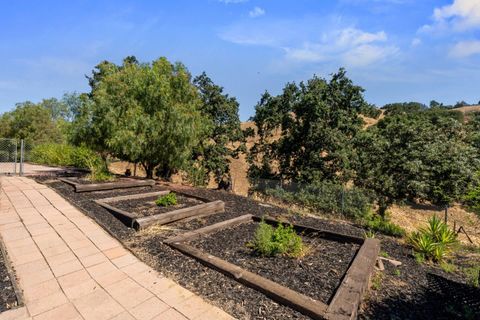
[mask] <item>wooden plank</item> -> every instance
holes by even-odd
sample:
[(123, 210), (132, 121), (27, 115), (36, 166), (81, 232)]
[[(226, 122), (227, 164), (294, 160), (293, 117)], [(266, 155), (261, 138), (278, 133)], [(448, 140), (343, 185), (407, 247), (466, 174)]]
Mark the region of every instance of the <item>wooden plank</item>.
[(242, 224), (251, 221), (253, 216), (251, 214), (247, 214), (228, 220), (224, 221), (192, 231), (186, 232), (180, 235), (169, 238), (165, 240), (164, 239), (164, 243), (171, 243), (195, 240), (203, 235), (209, 234), (223, 229), (228, 228)]
[(364, 242), (346, 273), (327, 310), (328, 318), (341, 320), (356, 319), (359, 305), (365, 292), (367, 291), (371, 275), (373, 271), (380, 249), (380, 241), (377, 239), (367, 238)]
[(96, 203), (109, 211), (115, 215), (115, 216), (129, 227), (133, 227), (134, 222), (136, 217), (135, 215), (129, 212), (120, 209), (110, 205), (100, 200), (95, 200)]
[(210, 255), (190, 246), (177, 242), (168, 244), (187, 255), (192, 257), (198, 260), (202, 263), (228, 276), (245, 285), (261, 292), (268, 296), (277, 302), (290, 307), (314, 319), (325, 319), (327, 305), (274, 282), (265, 278), (250, 272), (217, 257)]
[(153, 215), (148, 217), (137, 218), (134, 222), (134, 226), (137, 230), (142, 229), (150, 225), (155, 224), (165, 224), (190, 217), (197, 216), (206, 216), (217, 213), (224, 212), (224, 202), (220, 200), (210, 202), (190, 207), (180, 209), (176, 210), (166, 213)]
[(78, 183), (70, 179), (66, 178), (59, 178), (59, 180), (75, 187), (75, 192), (81, 193), (79, 192), (86, 192), (97, 191), (118, 189), (123, 188), (127, 188), (147, 186), (152, 186), (156, 185), (154, 180), (146, 180), (126, 179), (122, 179), (121, 181), (101, 183), (89, 184), (84, 184)]
[(110, 202), (122, 201), (127, 200), (138, 199), (151, 197), (165, 195), (170, 193), (170, 190), (164, 190), (166, 191), (161, 191), (145, 193), (129, 195), (112, 197), (108, 198), (103, 198), (96, 201), (101, 201), (105, 203)]

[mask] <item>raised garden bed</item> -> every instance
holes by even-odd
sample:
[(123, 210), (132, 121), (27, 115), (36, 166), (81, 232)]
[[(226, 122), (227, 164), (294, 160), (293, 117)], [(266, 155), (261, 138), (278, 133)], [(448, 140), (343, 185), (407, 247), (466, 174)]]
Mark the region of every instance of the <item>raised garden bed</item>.
[[(233, 278), (226, 276), (162, 242), (170, 237), (247, 214), (262, 216), (266, 215), (295, 224), (307, 225), (314, 228), (361, 237), (365, 232), (356, 226), (330, 219), (322, 219), (294, 214), (286, 209), (273, 206), (266, 206), (254, 200), (222, 191), (171, 185), (111, 190), (88, 193), (76, 193), (71, 186), (50, 177), (36, 177), (37, 181), (45, 184), (56, 191), (115, 236), (141, 259), (162, 274), (214, 304), (238, 319), (285, 320), (307, 320), (311, 318), (293, 309), (278, 303), (264, 294), (238, 282)], [(381, 255), (402, 262), (402, 266), (397, 267), (388, 262), (384, 262), (385, 270), (374, 275), (373, 285), (365, 296), (358, 315), (358, 319), (462, 319), (461, 312), (466, 312), (464, 298), (458, 298), (458, 293), (467, 292), (466, 278), (459, 272), (446, 272), (434, 265), (417, 263), (412, 255), (412, 250), (395, 239), (377, 234), (376, 238), (381, 240)], [(123, 195), (165, 190), (165, 188), (212, 200), (222, 200), (225, 204), (225, 212), (206, 217), (180, 220), (168, 225), (168, 228), (148, 228), (139, 232), (127, 226), (106, 209), (101, 207), (92, 200)], [(438, 286), (431, 282), (430, 274), (436, 274), (456, 285), (456, 289), (451, 291), (452, 285), (446, 291), (439, 291)], [(454, 258), (455, 263), (467, 267), (479, 263), (478, 255), (474, 256), (473, 250), (469, 255), (462, 254)], [(473, 319), (479, 318), (480, 312), (473, 310)], [(305, 267), (301, 260), (295, 260), (299, 268)], [(474, 292), (473, 297), (478, 297), (478, 289), (473, 287)]]
[(68, 184), (74, 187), (75, 192), (87, 192), (118, 189), (139, 187), (150, 186), (154, 186), (156, 181), (152, 180), (144, 180), (124, 178), (120, 178), (115, 181), (110, 182), (96, 183), (92, 182), (85, 178), (73, 177), (66, 178), (59, 178), (59, 180)]
[[(299, 225), (293, 225), (296, 232), (301, 234), (311, 251), (303, 260), (301, 268), (289, 258), (281, 257), (270, 258), (254, 256), (245, 244), (252, 238), (260, 218), (248, 214), (166, 239), (165, 243), (208, 266), (246, 285), (263, 293), (279, 303), (286, 305), (314, 319), (355, 319), (362, 298), (368, 286), (380, 248), (379, 239), (367, 239), (336, 233)], [(276, 226), (278, 221), (267, 218), (263, 221)]]
[(165, 224), (184, 219), (194, 217), (202, 217), (218, 213), (224, 212), (224, 202), (219, 200), (213, 201), (199, 197), (191, 196), (180, 193), (176, 193), (178, 204), (164, 207), (156, 205), (155, 201), (158, 197), (169, 194), (169, 190), (155, 192), (131, 195), (113, 197), (95, 200), (96, 203), (113, 213), (117, 217), (128, 226), (138, 230), (143, 229), (153, 224)]

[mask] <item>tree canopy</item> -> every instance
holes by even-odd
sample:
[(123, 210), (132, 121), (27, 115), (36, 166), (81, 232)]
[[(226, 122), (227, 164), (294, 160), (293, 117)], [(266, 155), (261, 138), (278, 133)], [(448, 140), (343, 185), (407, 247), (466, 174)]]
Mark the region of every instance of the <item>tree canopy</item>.
[[(280, 95), (272, 96), (267, 92), (262, 96), (260, 101), (255, 108), (256, 112), (253, 119), (258, 129), (259, 141), (252, 148), (249, 156), (250, 168), (249, 172), (251, 177), (276, 177), (309, 183), (316, 180), (329, 180), (344, 183), (351, 179), (356, 159), (355, 151), (352, 146), (352, 140), (362, 128), (363, 122), (359, 115), (373, 108), (364, 100), (362, 88), (354, 84), (346, 75), (345, 70), (341, 69), (329, 81), (315, 76), (306, 82), (302, 82), (298, 85), (294, 83), (287, 84)], [(276, 166), (275, 170), (272, 169), (272, 164)]]
[(359, 162), (356, 172), (355, 183), (362, 187), (374, 190), (377, 195), (381, 215), (394, 201), (411, 200), (425, 200), (440, 205), (445, 205), (460, 199), (474, 182), (476, 178), (475, 174), (479, 167), (478, 153), (468, 141), (467, 131), (454, 112), (441, 112), (425, 111), (412, 114), (398, 114), (386, 117), (377, 124), (359, 135), (355, 141), (356, 147), (359, 152)]
[(243, 135), (238, 114), (239, 104), (235, 98), (223, 93), (223, 88), (217, 85), (204, 73), (194, 78), (194, 83), (198, 90), (201, 101), (199, 110), (206, 120), (205, 130), (199, 144), (193, 150), (192, 158), (198, 168), (202, 170), (203, 174), (200, 178), (201, 185), (207, 183), (211, 173), (219, 185), (230, 179), (230, 157), (238, 157), (238, 152), (242, 150), (243, 142)]
[(182, 167), (190, 157), (191, 149), (196, 145), (204, 129), (204, 119), (199, 109), (201, 102), (196, 89), (191, 80), (191, 76), (185, 66), (179, 63), (172, 64), (164, 57), (149, 63), (141, 63), (130, 57), (125, 59), (121, 67), (108, 62), (103, 62), (96, 67), (90, 80), (91, 90), (88, 98), (84, 96), (84, 102), (74, 123), (77, 128), (77, 137), (86, 137), (85, 143), (101, 153), (108, 153), (123, 160), (143, 164), (148, 177), (152, 177), (157, 166), (157, 175), (168, 178), (173, 173)]

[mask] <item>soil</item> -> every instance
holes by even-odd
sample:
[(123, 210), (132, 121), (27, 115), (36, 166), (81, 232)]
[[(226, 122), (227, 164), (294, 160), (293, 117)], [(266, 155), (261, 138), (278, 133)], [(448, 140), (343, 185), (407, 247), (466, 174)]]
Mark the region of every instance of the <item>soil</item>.
[[(62, 182), (50, 181), (44, 177), (37, 177), (38, 182), (47, 180), (46, 184), (94, 219), (146, 263), (168, 277), (239, 319), (307, 319), (309, 318), (287, 307), (276, 303), (257, 291), (249, 288), (205, 266), (162, 243), (164, 239), (177, 234), (249, 213), (258, 216), (268, 215), (275, 218), (331, 231), (359, 236), (363, 236), (363, 230), (346, 222), (332, 221), (307, 216), (293, 215), (287, 210), (222, 191), (170, 185), (85, 193), (75, 193), (72, 188)], [(465, 276), (459, 271), (448, 273), (435, 266), (417, 263), (412, 255), (410, 248), (393, 238), (377, 236), (381, 241), (381, 250), (383, 254), (403, 263), (397, 269), (385, 261), (386, 270), (372, 281), (375, 285), (366, 298), (359, 315), (359, 319), (461, 319), (473, 314), (471, 319), (480, 318), (480, 306), (474, 311), (466, 310), (463, 303), (465, 297), (458, 296), (459, 292), (478, 299), (480, 291), (467, 285)], [(166, 189), (178, 191), (212, 200), (221, 200), (225, 202), (225, 212), (211, 216), (180, 221), (164, 226), (154, 226), (138, 232), (127, 227), (106, 210), (96, 204), (91, 200), (122, 195), (143, 193)], [(467, 258), (461, 256), (452, 258), (452, 262), (462, 265), (480, 264), (478, 251)], [(447, 283), (452, 290), (442, 290), (438, 283)]]
[(305, 295), (328, 304), (340, 283), (343, 276), (359, 249), (359, 245), (326, 240), (314, 235), (302, 236), (303, 242), (307, 249), (307, 254), (297, 259), (279, 255), (272, 257), (260, 256), (246, 245), (253, 239), (258, 223), (250, 222), (232, 228), (228, 228), (202, 238), (191, 243), (194, 247), (234, 264), (248, 271), (255, 273)]
[(138, 217), (143, 217), (166, 213), (176, 210), (193, 206), (204, 203), (202, 201), (192, 198), (177, 195), (177, 204), (165, 207), (156, 205), (155, 200), (157, 200), (159, 196), (156, 196), (145, 198), (124, 200), (120, 201), (112, 202), (112, 205), (118, 208), (134, 214)]
[(16, 294), (9, 275), (5, 262), (4, 257), (0, 251), (0, 312), (10, 309), (18, 305)]

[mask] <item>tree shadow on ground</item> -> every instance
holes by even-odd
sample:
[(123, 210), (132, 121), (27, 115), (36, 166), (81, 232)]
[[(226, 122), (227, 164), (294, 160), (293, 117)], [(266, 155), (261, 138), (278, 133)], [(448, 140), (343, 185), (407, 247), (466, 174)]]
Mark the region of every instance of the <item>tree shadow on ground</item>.
[(428, 285), (422, 287), (422, 292), (414, 296), (407, 294), (401, 292), (401, 288), (396, 296), (391, 297), (369, 306), (369, 310), (363, 314), (361, 318), (368, 319), (436, 319), (440, 320), (463, 319), (480, 319), (480, 288), (476, 288), (465, 284), (456, 282), (435, 274), (429, 273), (427, 275)]

